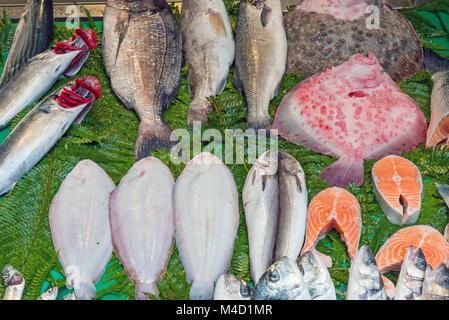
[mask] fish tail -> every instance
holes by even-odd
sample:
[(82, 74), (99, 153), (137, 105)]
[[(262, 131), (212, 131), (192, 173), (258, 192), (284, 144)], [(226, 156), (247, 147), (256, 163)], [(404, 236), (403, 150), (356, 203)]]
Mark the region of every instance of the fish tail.
[(155, 296), (159, 296), (159, 292), (157, 286), (154, 282), (150, 282), (152, 283), (137, 283), (135, 287), (135, 296), (137, 300), (149, 300), (149, 298), (148, 294)]
[(96, 289), (93, 283), (88, 281), (75, 281), (74, 286), (74, 290), (77, 300), (90, 300), (96, 296)]
[(264, 115), (260, 114), (261, 115), (251, 116), (249, 112), (248, 115), (248, 128), (256, 130), (256, 131), (261, 129), (270, 130), (272, 125), (272, 121), (268, 114)]
[(155, 122), (143, 121), (140, 123), (137, 140), (135, 146), (135, 160), (138, 161), (148, 156), (150, 152), (151, 152), (157, 149), (169, 150), (173, 144), (171, 140), (171, 136), (172, 132), (171, 128), (164, 122)]
[(205, 98), (195, 98), (192, 102), (189, 107), (187, 118), (187, 121), (189, 128), (192, 128), (195, 121), (201, 122), (202, 126), (208, 122), (207, 114), (211, 109), (211, 103)]
[(352, 183), (356, 183), (359, 186), (363, 184), (364, 176), (363, 160), (351, 160), (342, 157), (331, 165), (325, 168), (320, 175), (320, 178), (331, 186), (335, 186), (343, 188), (347, 186)]
[(190, 300), (212, 300), (214, 289), (214, 283), (204, 282), (199, 283), (193, 282), (189, 295)]

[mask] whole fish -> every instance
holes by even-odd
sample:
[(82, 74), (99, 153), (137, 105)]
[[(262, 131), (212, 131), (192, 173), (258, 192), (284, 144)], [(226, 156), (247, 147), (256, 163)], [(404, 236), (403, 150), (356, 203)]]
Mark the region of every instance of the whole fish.
[(109, 214), (113, 246), (129, 278), (135, 285), (135, 295), (138, 300), (148, 300), (147, 293), (158, 296), (157, 283), (161, 281), (170, 258), (174, 240), (174, 216), (172, 202), (172, 196), (174, 184), (174, 179), (169, 169), (158, 158), (148, 157), (137, 162), (122, 179), (119, 185), (111, 194)]
[(15, 116), (27, 106), (37, 101), (62, 77), (72, 77), (78, 72), (88, 57), (90, 50), (96, 47), (97, 43), (95, 32), (90, 29), (77, 29), (72, 38), (62, 42), (58, 42), (55, 46), (29, 59), (26, 64), (9, 79), (0, 89), (0, 127), (6, 126)]
[(112, 255), (112, 247), (110, 226), (108, 214), (109, 200), (110, 193), (115, 189), (115, 184), (101, 167), (90, 160), (81, 160), (63, 181), (51, 204), (49, 212), (50, 227), (54, 246), (66, 277), (66, 285), (69, 290), (73, 288), (77, 300), (88, 300), (96, 296), (96, 290), (94, 284), (100, 279)]
[(274, 250), (278, 223), (279, 207), (278, 164), (278, 153), (270, 150), (261, 155), (254, 164), (247, 176), (243, 189), (242, 198), (248, 234), (251, 273), (254, 284), (258, 281), (262, 275), (273, 262)]
[(135, 155), (136, 161), (148, 156), (154, 149), (167, 149), (171, 147), (170, 137), (172, 131), (163, 119), (163, 112), (170, 106), (180, 87), (182, 56), (182, 44), (180, 28), (165, 0), (108, 0), (104, 13), (103, 28), (103, 57), (106, 70), (111, 80), (112, 89), (126, 107), (134, 110), (140, 118), (140, 124), (135, 149)]
[(278, 94), (286, 66), (287, 48), (287, 41), (282, 18), (281, 0), (244, 0), (240, 3), (236, 34), (236, 45), (235, 68), (232, 81), (235, 87), (245, 96), (248, 112), (248, 127), (255, 129), (269, 129), (272, 122), (268, 113), (269, 102)]
[(252, 288), (243, 280), (229, 273), (225, 273), (220, 276), (216, 282), (215, 287), (213, 300), (250, 300), (252, 292)]
[(422, 297), (422, 289), (427, 265), (423, 251), (419, 248), (415, 251), (412, 245), (410, 245), (402, 263), (401, 269), (397, 283), (394, 298), (396, 300), (420, 300)]
[(6, 60), (0, 80), (0, 88), (17, 72), (27, 63), (29, 59), (45, 50), (49, 45), (53, 35), (53, 0), (28, 0), (20, 19), (16, 29), (9, 53)]
[(207, 97), (221, 94), (226, 84), (229, 70), (234, 60), (235, 47), (234, 42), (233, 35), (226, 8), (222, 0), (184, 0), (182, 4), (181, 19), (181, 26), (185, 63), (188, 68), (187, 80), (189, 81), (189, 89), (193, 96), (193, 99), (189, 107), (187, 123), (192, 126), (194, 121), (207, 122), (207, 114), (211, 107)]
[(300, 253), (304, 243), (306, 230), (307, 208), (307, 189), (306, 185), (305, 174), (297, 160), (286, 152), (280, 152), (278, 156), (279, 208), (279, 217), (274, 255), (274, 260), (278, 260), (285, 255), (292, 260), (296, 260)]
[(446, 265), (447, 264), (442, 263), (433, 270), (431, 266), (427, 266), (424, 279), (423, 286), (422, 296), (423, 300), (449, 300), (449, 270)]
[(21, 300), (23, 293), (25, 285), (25, 280), (20, 272), (14, 269), (11, 265), (7, 265), (7, 266), (3, 268), (2, 273), (5, 288), (5, 292), (3, 300)]
[(94, 77), (86, 76), (82, 79), (78, 79), (63, 86), (52, 94), (33, 109), (23, 118), (9, 135), (0, 147), (0, 194), (3, 194), (11, 190), (17, 181), (46, 155), (65, 133), (73, 122), (80, 123), (89, 110), (96, 99), (100, 98), (101, 94), (101, 87), (99, 81)]
[(262, 276), (256, 285), (251, 298), (253, 300), (310, 300), (311, 298), (305, 281), (295, 261), (293, 261), (286, 257), (283, 258), (271, 265), (268, 269)]
[(335, 288), (327, 267), (323, 263), (320, 258), (314, 255), (312, 251), (308, 251), (299, 257), (297, 261), (299, 269), (303, 276), (310, 294), (311, 300), (336, 300)]
[(56, 299), (58, 295), (58, 287), (56, 286), (52, 286), (54, 287), (51, 287), (43, 293), (42, 293), (38, 299), (39, 300), (56, 300)]
[(189, 296), (191, 300), (208, 300), (213, 298), (215, 281), (228, 269), (232, 258), (234, 243), (239, 223), (239, 206), (237, 188), (232, 174), (219, 158), (207, 152), (203, 152), (192, 159), (186, 166), (176, 182), (173, 197), (175, 213), (175, 223), (176, 243), (188, 282), (192, 284)]
[(359, 249), (356, 257), (351, 264), (347, 289), (346, 300), (386, 300), (388, 299), (381, 273), (380, 273), (376, 263), (376, 261), (370, 249), (366, 244)]

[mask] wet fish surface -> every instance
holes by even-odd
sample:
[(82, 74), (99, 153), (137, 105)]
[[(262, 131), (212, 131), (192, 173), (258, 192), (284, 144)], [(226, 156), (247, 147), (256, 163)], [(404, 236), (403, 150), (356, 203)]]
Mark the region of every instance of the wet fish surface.
[(412, 245), (410, 245), (404, 258), (397, 283), (394, 298), (396, 300), (420, 300), (422, 297), (422, 292), (424, 279), (427, 265), (424, 254), (420, 248), (414, 250)]
[(2, 272), (2, 276), (5, 288), (5, 292), (3, 300), (21, 300), (23, 293), (25, 285), (25, 280), (20, 272), (15, 269), (10, 265), (8, 265), (3, 268)]
[(423, 286), (423, 300), (449, 300), (449, 270), (445, 263), (442, 263), (433, 270), (431, 266), (427, 266)]
[[(437, 190), (445, 202), (447, 207), (449, 207), (449, 185), (443, 185), (436, 183), (436, 186)], [(445, 229), (444, 234), (445, 239), (448, 241), (449, 241), (449, 224), (448, 224)]]
[(56, 299), (58, 295), (58, 287), (56, 286), (52, 286), (54, 287), (51, 287), (43, 293), (42, 293), (38, 299), (39, 300), (56, 300)]
[(215, 287), (214, 293), (213, 300), (250, 300), (252, 293), (252, 288), (243, 280), (229, 273), (225, 273), (220, 276), (216, 282)]

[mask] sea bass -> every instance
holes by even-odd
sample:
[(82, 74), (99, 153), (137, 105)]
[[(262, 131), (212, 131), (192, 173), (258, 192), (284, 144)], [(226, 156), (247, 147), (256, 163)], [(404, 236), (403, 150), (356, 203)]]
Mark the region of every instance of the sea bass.
[(412, 245), (410, 245), (404, 258), (395, 291), (394, 298), (396, 300), (420, 300), (422, 297), (422, 289), (427, 265), (424, 254), (420, 248), (414, 250)]
[(73, 82), (66, 84), (52, 94), (33, 109), (23, 118), (9, 135), (0, 147), (0, 195), (10, 191), (18, 180), (44, 157), (67, 131), (73, 122), (80, 123), (91, 107), (96, 99), (100, 98), (101, 94), (101, 87), (99, 81), (94, 77), (86, 76), (82, 79), (77, 79)]
[(50, 227), (54, 246), (66, 277), (66, 285), (69, 290), (73, 288), (77, 300), (89, 300), (96, 296), (95, 284), (101, 277), (112, 255), (112, 249), (111, 234), (108, 214), (109, 200), (110, 193), (115, 189), (115, 184), (103, 169), (91, 160), (81, 160), (63, 181), (51, 204), (49, 212)]
[(103, 57), (106, 70), (111, 80), (112, 89), (126, 107), (135, 110), (141, 121), (135, 148), (135, 157), (137, 161), (145, 157), (155, 149), (168, 149), (171, 145), (170, 137), (172, 131), (163, 119), (163, 113), (171, 104), (179, 89), (181, 78), (182, 50), (182, 44), (180, 28), (165, 0), (108, 0), (104, 13), (103, 28)]
[(248, 112), (248, 127), (255, 129), (269, 129), (271, 125), (271, 120), (268, 112), (269, 102), (278, 94), (285, 69), (287, 53), (287, 41), (282, 19), (281, 0), (245, 0), (240, 2), (239, 12), (236, 33), (236, 45), (235, 68), (232, 83), (245, 96)]
[(21, 300), (23, 293), (25, 285), (25, 280), (20, 272), (15, 269), (10, 265), (8, 265), (2, 269), (2, 275), (5, 288), (5, 292), (3, 300)]
[(188, 69), (187, 79), (189, 82), (189, 89), (192, 94), (193, 99), (189, 107), (187, 123), (192, 126), (194, 121), (207, 122), (207, 114), (211, 107), (207, 97), (221, 94), (226, 84), (229, 70), (234, 60), (235, 47), (234, 42), (233, 35), (226, 8), (222, 0), (184, 0), (182, 4), (181, 19), (181, 26), (185, 63)]
[(363, 160), (379, 159), (390, 154), (399, 155), (404, 151), (411, 151), (425, 141), (427, 122), (417, 103), (404, 93), (392, 79), (385, 73), (374, 54), (370, 51), (368, 56), (354, 55), (346, 62), (300, 83), (286, 95), (277, 110), (273, 126), (283, 138), (317, 152), (340, 158), (339, 160), (323, 170), (320, 177), (331, 186), (345, 187), (352, 183), (362, 185), (364, 178)]
[(244, 280), (240, 279), (233, 275), (228, 273), (224, 273), (224, 274), (220, 276), (216, 282), (215, 287), (213, 300), (250, 300), (252, 293), (252, 288)]
[(242, 198), (247, 228), (248, 232), (250, 263), (252, 279), (255, 284), (262, 275), (273, 262), (274, 249), (278, 224), (279, 208), (278, 162), (278, 153), (274, 151), (270, 150), (261, 155), (254, 164), (247, 176), (242, 194)]
[(93, 30), (76, 29), (76, 32), (71, 39), (62, 42), (58, 42), (55, 46), (33, 57), (0, 88), (0, 127), (6, 126), (15, 116), (27, 106), (37, 101), (62, 77), (73, 77), (79, 70), (88, 57), (90, 50), (96, 47), (97, 43), (96, 37)]
[(214, 291), (214, 283), (229, 267), (232, 257), (235, 239), (239, 223), (239, 205), (237, 188), (232, 174), (219, 158), (207, 152), (203, 152), (192, 159), (186, 166), (176, 182), (173, 196), (175, 215), (175, 223), (176, 243), (188, 282), (192, 284), (189, 296), (191, 300), (207, 300), (212, 299)]
[(449, 300), (449, 270), (446, 264), (442, 263), (434, 269), (428, 265), (426, 270), (425, 275), (423, 286), (423, 300)]
[(174, 240), (174, 216), (172, 202), (172, 196), (174, 184), (174, 179), (168, 167), (157, 158), (149, 157), (137, 162), (122, 179), (119, 185), (112, 193), (110, 198), (109, 213), (113, 246), (129, 278), (135, 285), (135, 297), (140, 300), (148, 300), (147, 294), (158, 295), (157, 283), (161, 281), (170, 258)]
[(286, 14), (284, 18), (288, 41), (288, 55), (287, 72), (291, 73), (295, 72), (309, 77), (341, 64), (348, 60), (354, 54), (366, 55), (370, 51), (375, 54), (386, 73), (395, 81), (401, 81), (423, 70), (423, 51), (419, 37), (408, 20), (400, 13), (393, 9), (382, 0), (353, 0), (349, 1), (333, 0), (303, 0), (300, 4)]

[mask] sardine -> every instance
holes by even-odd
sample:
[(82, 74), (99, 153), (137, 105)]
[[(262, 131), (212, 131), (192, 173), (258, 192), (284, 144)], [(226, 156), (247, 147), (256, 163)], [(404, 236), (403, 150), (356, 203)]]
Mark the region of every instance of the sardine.
[(172, 196), (174, 184), (174, 179), (168, 167), (157, 158), (149, 157), (141, 160), (134, 165), (122, 179), (120, 183), (110, 196), (110, 219), (112, 239), (114, 248), (129, 278), (136, 286), (135, 295), (138, 300), (148, 300), (147, 293), (158, 296), (157, 284), (163, 279), (170, 257), (174, 241), (174, 216), (172, 202)]
[(58, 287), (56, 286), (52, 286), (54, 287), (51, 287), (43, 293), (42, 293), (38, 299), (39, 300), (56, 300), (56, 299), (58, 295)]
[(112, 255), (112, 246), (110, 226), (108, 214), (109, 198), (110, 194), (115, 188), (115, 184), (103, 169), (91, 160), (81, 160), (63, 181), (51, 204), (49, 212), (50, 227), (54, 246), (66, 277), (66, 285), (69, 290), (73, 288), (77, 300), (89, 300), (96, 296), (96, 290), (94, 285), (101, 277)]
[(76, 29), (76, 32), (71, 39), (62, 42), (58, 42), (55, 46), (29, 59), (25, 65), (9, 79), (0, 90), (0, 127), (4, 127), (21, 111), (27, 106), (37, 101), (44, 96), (59, 79), (63, 77), (72, 77), (78, 72), (88, 57), (90, 50), (96, 47), (97, 43), (96, 37), (94, 31), (89, 29)]
[(207, 300), (212, 299), (214, 291), (214, 283), (229, 267), (232, 257), (235, 239), (239, 223), (239, 205), (237, 189), (232, 174), (219, 158), (207, 152), (203, 152), (192, 159), (186, 166), (176, 182), (174, 192), (175, 225), (176, 241), (182, 263), (184, 267), (188, 282), (192, 284), (189, 295), (191, 300)]
[(414, 250), (412, 245), (410, 245), (404, 258), (398, 280), (396, 286), (394, 297), (394, 300), (420, 300), (422, 297), (422, 290), (425, 273), (427, 265), (424, 255), (420, 247), (416, 250)]
[(99, 81), (94, 77), (86, 76), (82, 79), (77, 79), (73, 82), (66, 84), (52, 94), (33, 109), (23, 118), (9, 135), (0, 147), (0, 195), (10, 191), (18, 180), (44, 157), (66, 132), (73, 122), (80, 123), (89, 110), (95, 100), (101, 96), (101, 87)]
[(136, 161), (148, 156), (154, 149), (168, 149), (171, 145), (170, 137), (172, 131), (163, 119), (163, 111), (170, 106), (179, 89), (181, 78), (182, 50), (182, 44), (180, 28), (165, 0), (108, 0), (104, 13), (103, 28), (103, 57), (106, 70), (111, 80), (112, 89), (126, 107), (135, 111), (141, 120), (135, 150)]
[(225, 273), (220, 276), (216, 282), (215, 287), (213, 300), (250, 300), (252, 292), (252, 288), (243, 280), (229, 273)]
[(189, 89), (192, 94), (193, 99), (189, 107), (187, 123), (192, 126), (194, 121), (207, 122), (207, 114), (211, 107), (207, 97), (221, 94), (226, 84), (229, 70), (234, 60), (235, 47), (234, 42), (233, 35), (226, 8), (222, 0), (184, 0), (182, 4), (181, 19), (181, 26), (185, 63), (188, 68), (187, 80), (189, 81)]
[(14, 269), (11, 265), (7, 265), (7, 266), (3, 268), (2, 273), (4, 284), (6, 288), (5, 293), (3, 300), (21, 300), (23, 293), (25, 285), (25, 280), (20, 272)]
[(278, 94), (286, 67), (287, 51), (287, 40), (283, 22), (281, 4), (280, 0), (242, 0), (240, 5), (236, 33), (236, 46), (235, 69), (232, 81), (235, 87), (245, 96), (248, 112), (248, 127), (255, 129), (269, 129), (272, 122), (268, 113), (269, 102)]
[(423, 284), (423, 300), (449, 300), (449, 270), (444, 263), (434, 269), (430, 266), (427, 267)]

